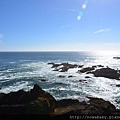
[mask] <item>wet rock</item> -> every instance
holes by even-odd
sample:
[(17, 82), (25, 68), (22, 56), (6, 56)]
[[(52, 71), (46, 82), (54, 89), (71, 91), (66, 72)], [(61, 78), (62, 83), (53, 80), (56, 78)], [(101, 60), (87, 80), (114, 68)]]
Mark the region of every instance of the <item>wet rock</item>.
[(65, 63), (58, 64), (54, 63), (48, 63), (48, 64), (53, 66), (50, 68), (54, 68), (54, 70), (53, 71), (66, 72), (70, 69), (76, 68), (80, 68), (84, 66), (82, 65), (73, 64)]
[(52, 62), (50, 63), (48, 63), (48, 65), (52, 65), (51, 69), (52, 68), (55, 68), (61, 65), (62, 64), (56, 64)]
[(59, 69), (59, 72), (67, 72), (69, 68), (67, 67), (63, 67)]
[(39, 79), (39, 81), (45, 82), (49, 80), (47, 79)]
[(102, 65), (96, 65), (99, 67), (105, 67)]
[(68, 78), (74, 77), (76, 76), (70, 75), (69, 74)]
[(92, 77), (86, 76), (84, 77), (86, 78), (90, 78)]
[(81, 68), (85, 65), (78, 65), (78, 68)]
[(120, 57), (113, 57), (113, 59), (120, 59)]
[(120, 84), (117, 84), (116, 87), (120, 87)]
[(87, 80), (79, 80), (79, 82), (82, 82), (87, 83)]
[(120, 75), (117, 70), (116, 70), (109, 68), (101, 68), (103, 69), (99, 69), (93, 72), (91, 73), (93, 73), (95, 77), (104, 77), (112, 79), (119, 79)]
[(57, 76), (60, 78), (65, 78), (67, 76), (61, 75)]
[(88, 67), (84, 68), (80, 70), (77, 71), (83, 73), (91, 71), (95, 69), (94, 67)]

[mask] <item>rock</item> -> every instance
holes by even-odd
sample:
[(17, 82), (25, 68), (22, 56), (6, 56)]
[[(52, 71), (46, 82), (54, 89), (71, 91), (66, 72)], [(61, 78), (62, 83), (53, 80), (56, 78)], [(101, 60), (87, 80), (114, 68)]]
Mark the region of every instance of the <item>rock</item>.
[(90, 78), (92, 77), (86, 76), (84, 77), (86, 78)]
[(48, 81), (48, 79), (38, 79), (43, 82), (44, 82)]
[(48, 65), (52, 65), (51, 69), (52, 68), (55, 68), (61, 65), (62, 64), (57, 64), (50, 62), (52, 63), (48, 63)]
[(74, 77), (76, 76), (70, 75), (69, 74), (68, 78)]
[(88, 67), (84, 68), (80, 70), (77, 71), (83, 73), (94, 70), (96, 68), (92, 67)]
[[(53, 111), (55, 104), (56, 101), (53, 96), (48, 93), (44, 91), (36, 84), (35, 84), (33, 89), (31, 89), (31, 91), (26, 92), (22, 90), (20, 90), (17, 92), (12, 92), (7, 94), (1, 93), (0, 94), (0, 113), (5, 114), (28, 114), (33, 112), (34, 111), (34, 114), (38, 114), (39, 111), (39, 115), (41, 113), (48, 113), (48, 109), (49, 111), (49, 113)], [(35, 109), (34, 110), (34, 105), (35, 107), (37, 104), (37, 108), (36, 106)], [(46, 107), (44, 105), (45, 103)]]
[(48, 65), (52, 65), (51, 69), (52, 68), (56, 68), (52, 71), (66, 72), (70, 69), (75, 68), (80, 68), (84, 66), (82, 65), (73, 64), (65, 63), (58, 64), (54, 63), (48, 63)]
[(99, 67), (105, 67), (102, 65), (96, 65)]
[(52, 116), (57, 116), (69, 114), (72, 115), (70, 114), (75, 115), (73, 114), (78, 115), (112, 115), (114, 113), (115, 115), (115, 113), (120, 115), (120, 111), (115, 108), (114, 105), (111, 104), (111, 103), (100, 98), (96, 98), (88, 97), (89, 99), (89, 104), (85, 102), (80, 102), (77, 100), (67, 99), (69, 100), (65, 99), (61, 100), (56, 102), (56, 105), (53, 114), (52, 112)]
[(82, 82), (87, 83), (87, 80), (79, 80), (79, 82)]
[(116, 109), (114, 105), (113, 105), (108, 101), (106, 101), (100, 98), (96, 98), (88, 97), (86, 98), (90, 99), (89, 103), (95, 106), (96, 106), (100, 107), (104, 115), (105, 114), (112, 114), (112, 110), (113, 111)]
[(67, 72), (69, 68), (67, 67), (63, 67), (59, 69), (59, 72)]
[(60, 78), (65, 78), (67, 76), (61, 75), (57, 76)]
[(81, 68), (85, 65), (78, 65), (78, 68)]
[(70, 114), (81, 115), (114, 115), (120, 115), (120, 110), (117, 110), (114, 105), (113, 105), (108, 101), (106, 101), (100, 98), (98, 98), (86, 97), (90, 100), (87, 102), (85, 101), (81, 102), (77, 101), (79, 100), (69, 99), (64, 99), (56, 101), (53, 96), (43, 90), (36, 84), (32, 87), (34, 88), (27, 92), (26, 92), (22, 90), (15, 92), (7, 93), (9, 94), (0, 93), (0, 114), (4, 115), (9, 114), (18, 114), (22, 115), (27, 114), (27, 115), (36, 114), (41, 115), (39, 114), (47, 115), (50, 117), (54, 118), (57, 116), (63, 116), (67, 114), (72, 115)]
[(120, 59), (120, 57), (113, 57), (113, 59)]
[(117, 84), (116, 87), (120, 87), (120, 84)]
[(103, 67), (105, 66), (102, 65), (96, 65), (92, 66), (92, 68)]
[(93, 72), (91, 73), (93, 73), (95, 77), (104, 77), (112, 79), (119, 79), (120, 75), (117, 70), (116, 70), (109, 68), (101, 68), (103, 69), (99, 69)]

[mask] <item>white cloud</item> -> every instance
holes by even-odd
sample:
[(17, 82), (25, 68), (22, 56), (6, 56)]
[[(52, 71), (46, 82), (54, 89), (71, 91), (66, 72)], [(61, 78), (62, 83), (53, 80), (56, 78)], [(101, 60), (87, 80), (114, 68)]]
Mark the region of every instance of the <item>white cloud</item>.
[(104, 32), (108, 32), (112, 30), (110, 29), (102, 29), (98, 30), (94, 32), (95, 34)]
[(3, 38), (4, 34), (0, 34), (0, 39)]

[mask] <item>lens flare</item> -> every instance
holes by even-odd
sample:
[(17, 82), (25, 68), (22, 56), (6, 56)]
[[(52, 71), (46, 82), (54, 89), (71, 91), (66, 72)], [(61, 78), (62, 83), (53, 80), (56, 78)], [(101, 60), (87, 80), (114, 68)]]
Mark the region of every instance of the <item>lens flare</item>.
[(81, 16), (77, 16), (77, 20), (81, 20)]
[(79, 16), (82, 16), (83, 14), (83, 12), (81, 10), (79, 13)]
[(83, 4), (82, 5), (82, 11), (80, 11), (78, 17), (77, 15), (77, 20), (81, 20), (81, 19), (83, 15), (83, 10), (85, 10), (87, 8), (88, 0), (85, 0)]
[(86, 9), (87, 5), (86, 7), (86, 4), (83, 4), (82, 7), (84, 9)]

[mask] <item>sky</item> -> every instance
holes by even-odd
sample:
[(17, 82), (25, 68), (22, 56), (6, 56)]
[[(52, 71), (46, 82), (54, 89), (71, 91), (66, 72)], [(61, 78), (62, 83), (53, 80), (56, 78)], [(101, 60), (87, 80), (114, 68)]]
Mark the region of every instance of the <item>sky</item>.
[(120, 5), (120, 0), (0, 0), (0, 51), (119, 51), (120, 49)]

